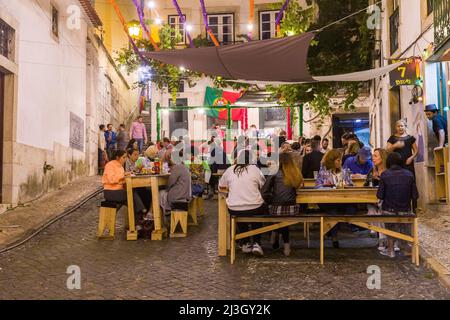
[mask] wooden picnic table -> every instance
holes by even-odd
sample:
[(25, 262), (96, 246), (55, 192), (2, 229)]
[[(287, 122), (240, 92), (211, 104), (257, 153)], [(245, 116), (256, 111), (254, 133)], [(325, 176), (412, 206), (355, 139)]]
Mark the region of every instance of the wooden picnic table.
[(133, 188), (146, 187), (150, 187), (152, 198), (152, 205), (154, 221), (154, 230), (151, 237), (152, 240), (162, 240), (163, 236), (167, 234), (167, 229), (163, 225), (163, 218), (159, 203), (159, 186), (163, 186), (167, 185), (168, 178), (171, 174), (160, 174), (158, 175), (134, 175), (126, 177), (127, 200), (129, 228), (127, 232), (127, 240), (137, 240), (137, 232), (135, 226), (134, 206), (133, 197)]
[[(304, 179), (304, 186), (307, 187), (315, 187), (316, 183), (316, 180), (314, 179)], [(356, 187), (364, 187), (364, 185), (366, 181), (366, 179), (352, 179), (352, 180)]]
[(299, 204), (308, 204), (312, 203), (315, 204), (338, 203), (348, 204), (357, 203), (377, 203), (378, 201), (376, 194), (377, 192), (377, 188), (353, 187), (346, 187), (341, 189), (327, 188), (302, 188), (297, 190), (297, 197), (296, 202)]
[[(378, 200), (376, 196), (377, 188), (369, 188), (350, 187), (341, 189), (322, 188), (318, 189), (308, 188), (302, 188), (297, 190), (297, 197), (296, 202), (299, 204), (307, 204), (312, 203), (316, 204), (327, 203), (347, 203), (351, 204), (356, 203), (377, 203)], [(227, 191), (224, 189), (219, 190), (218, 205), (218, 256), (227, 256), (227, 251), (230, 247), (230, 219), (227, 208), (226, 199)]]

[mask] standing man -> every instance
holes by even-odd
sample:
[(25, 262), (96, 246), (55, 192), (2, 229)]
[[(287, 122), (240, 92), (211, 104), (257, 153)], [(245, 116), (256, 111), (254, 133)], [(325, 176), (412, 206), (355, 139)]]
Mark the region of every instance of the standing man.
[(124, 124), (120, 124), (119, 129), (119, 131), (117, 135), (117, 149), (120, 150), (126, 151), (126, 148), (129, 141), (129, 137), (128, 134), (125, 129), (125, 125)]
[(134, 139), (137, 141), (138, 145), (139, 152), (142, 153), (144, 142), (146, 145), (148, 141), (147, 136), (147, 132), (145, 126), (143, 122), (143, 117), (139, 115), (136, 121), (132, 123), (132, 125), (130, 129), (130, 139)]
[(302, 169), (302, 173), (303, 177), (309, 179), (316, 178), (314, 174), (315, 170), (318, 173), (320, 169), (322, 160), (324, 155), (323, 154), (320, 150), (320, 143), (317, 139), (313, 139), (311, 142), (311, 146), (313, 151), (310, 153), (305, 155), (303, 159)]
[(107, 130), (104, 135), (105, 135), (106, 144), (106, 148), (108, 156), (108, 159), (113, 159), (113, 155), (116, 150), (116, 146), (117, 140), (116, 134), (113, 130), (113, 126), (112, 124), (108, 124), (107, 126)]
[(98, 140), (98, 174), (102, 176), (105, 165), (108, 160), (107, 154), (106, 151), (106, 147), (105, 132), (106, 128), (104, 124), (100, 124), (102, 125), (99, 125)]
[(328, 138), (324, 138), (322, 141), (321, 153), (322, 152), (324, 155), (328, 150), (329, 142)]
[(433, 130), (435, 134), (438, 141), (438, 147), (436, 148), (441, 148), (445, 146), (448, 142), (448, 136), (447, 121), (443, 116), (438, 113), (438, 107), (434, 104), (430, 104), (425, 107), (425, 113), (427, 118), (432, 121)]

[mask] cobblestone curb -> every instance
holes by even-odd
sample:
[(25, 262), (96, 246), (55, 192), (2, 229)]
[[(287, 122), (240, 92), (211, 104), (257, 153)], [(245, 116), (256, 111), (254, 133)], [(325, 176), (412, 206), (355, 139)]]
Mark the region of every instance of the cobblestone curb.
[(423, 248), (421, 246), (420, 251), (420, 257), (424, 266), (425, 267), (435, 272), (435, 273), (438, 277), (443, 285), (445, 285), (449, 290), (450, 288), (450, 271), (446, 268), (439, 262), (429, 253)]
[[(99, 191), (101, 187), (101, 181), (99, 176), (93, 176), (91, 177), (83, 177), (69, 184), (34, 201), (0, 214), (0, 251), (15, 245), (26, 239), (35, 233), (41, 228), (51, 223), (67, 211), (74, 208), (78, 204), (91, 195)], [(9, 228), (9, 226), (14, 226), (14, 228)]]

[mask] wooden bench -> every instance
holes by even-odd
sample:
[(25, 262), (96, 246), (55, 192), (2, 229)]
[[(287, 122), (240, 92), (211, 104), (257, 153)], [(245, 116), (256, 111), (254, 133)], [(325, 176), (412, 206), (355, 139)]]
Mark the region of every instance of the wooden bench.
[[(418, 218), (414, 215), (405, 216), (379, 215), (372, 215), (332, 216), (320, 214), (302, 214), (304, 215), (292, 216), (231, 216), (231, 229), (230, 260), (232, 264), (235, 262), (236, 241), (240, 239), (249, 237), (300, 223), (320, 223), (320, 263), (324, 265), (324, 240), (325, 236), (337, 223), (344, 222), (353, 224), (360, 227), (382, 233), (386, 235), (412, 243), (412, 262), (419, 266), (419, 250), (418, 227)], [(412, 225), (413, 235), (411, 236), (376, 226), (372, 223), (403, 223)], [(236, 226), (237, 223), (253, 223), (251, 222), (270, 223), (270, 225), (242, 233), (237, 233)]]

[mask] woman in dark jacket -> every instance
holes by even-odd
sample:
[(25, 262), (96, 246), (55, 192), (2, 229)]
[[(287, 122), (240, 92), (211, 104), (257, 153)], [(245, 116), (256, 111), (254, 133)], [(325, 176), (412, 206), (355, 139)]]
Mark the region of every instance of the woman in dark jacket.
[[(296, 164), (292, 156), (292, 153), (281, 153), (279, 157), (279, 171), (274, 175), (269, 177), (263, 187), (261, 192), (264, 199), (270, 206), (270, 213), (273, 215), (295, 215), (299, 213), (299, 207), (296, 203), (297, 189), (303, 184), (303, 178), (300, 169)], [(282, 235), (284, 244), (284, 249), (283, 253), (288, 257), (290, 253), (290, 249), (289, 230), (288, 227), (279, 230)], [(278, 233), (274, 232), (272, 236), (275, 234), (275, 239), (272, 239), (274, 248), (279, 248)]]

